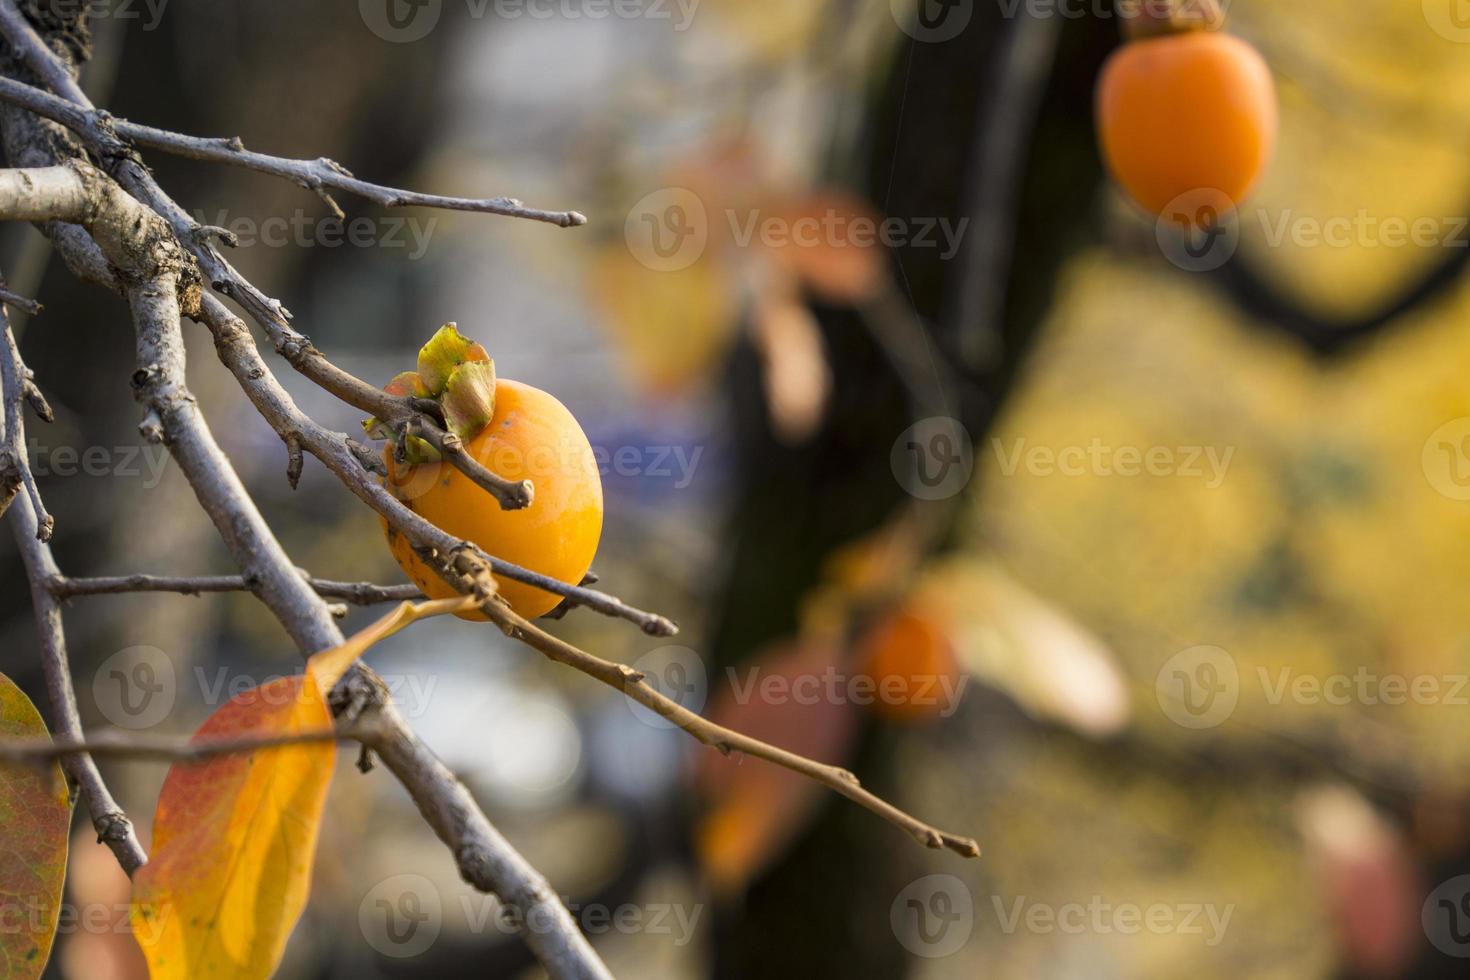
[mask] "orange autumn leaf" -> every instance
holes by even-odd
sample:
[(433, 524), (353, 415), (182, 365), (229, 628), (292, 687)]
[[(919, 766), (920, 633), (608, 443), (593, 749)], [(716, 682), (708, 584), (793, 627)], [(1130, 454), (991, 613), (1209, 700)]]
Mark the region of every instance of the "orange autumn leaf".
[[(0, 976), (20, 980), (39, 977), (47, 962), (58, 923), (67, 861), (71, 802), (62, 770), (55, 761), (40, 765), (0, 762), (0, 894), (7, 913), (5, 926), (0, 929)], [(27, 696), (6, 676), (0, 673), (0, 739), (42, 740), (49, 735), (41, 717)]]
[[(202, 762), (172, 765), (157, 803), (150, 860), (135, 876), (131, 922), (154, 980), (208, 978), (268, 978), (279, 963), (291, 931), (305, 906), (325, 801), (336, 758), (335, 742), (315, 741), (218, 756)], [(342, 645), (312, 656), (303, 675), (277, 679), (231, 699), (198, 728), (193, 743), (266, 736), (320, 733), (334, 726), (325, 695), (359, 655), (375, 643), (423, 617), (457, 611), (475, 600), (461, 598), (415, 605), (406, 603)]]

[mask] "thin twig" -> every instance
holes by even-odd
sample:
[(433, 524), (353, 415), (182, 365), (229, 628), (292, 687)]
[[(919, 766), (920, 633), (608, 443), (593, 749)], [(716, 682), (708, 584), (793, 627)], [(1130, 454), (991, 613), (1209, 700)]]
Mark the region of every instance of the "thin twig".
[[(73, 272), (124, 289), (138, 326), (140, 369), (135, 378), (139, 395), (151, 406), (144, 431), (166, 442), (245, 574), (260, 583), (259, 596), (307, 655), (343, 642), (325, 602), (300, 579), (210, 434), (183, 382), (182, 336), (179, 326), (179, 270), (171, 261), (176, 239), (158, 233), (156, 215), (142, 214), (101, 187), (88, 236), (63, 223), (44, 226)], [(477, 887), (494, 893), (542, 928), (522, 930), (529, 947), (554, 978), (605, 978), (611, 976), (554, 892), (490, 824), (461, 783), (407, 727), (388, 699), (381, 680), (360, 665), (347, 673), (332, 698), (345, 689), (355, 719), (371, 708), (385, 731), (373, 746), (418, 805), (437, 835), (449, 846), (462, 875)], [(32, 131), (38, 124), (7, 114), (4, 138), (12, 161), (57, 163), (67, 144), (54, 133)], [(181, 211), (136, 161), (115, 161), (129, 188), (178, 230)], [(56, 58), (31, 28), (15, 16), (0, 19), (0, 34), (30, 62)], [(38, 581), (32, 581), (38, 604), (56, 602)], [(0, 0), (0, 10), (15, 15), (13, 0)], [(52, 566), (42, 578), (60, 575)]]
[(23, 763), (64, 759), (82, 754), (97, 757), (115, 757), (191, 763), (205, 761), (216, 757), (295, 745), (317, 744), (350, 740), (361, 741), (378, 737), (377, 727), (370, 722), (315, 731), (286, 732), (221, 739), (195, 740), (189, 737), (156, 736), (138, 733), (107, 730), (93, 732), (79, 739), (0, 740), (0, 759)]
[(904, 830), (929, 848), (946, 848), (966, 857), (979, 857), (980, 848), (974, 839), (944, 832), (917, 819), (862, 788), (855, 774), (839, 767), (824, 764), (716, 724), (682, 706), (647, 683), (643, 674), (628, 666), (601, 659), (543, 631), (495, 599), (482, 604), (482, 609), (506, 634), (533, 647), (553, 661), (567, 665), (614, 688), (686, 731), (700, 742), (727, 755), (734, 751), (762, 759), (806, 776), (838, 792)]
[[(0, 77), (0, 99), (74, 130), (121, 184), (168, 222), (178, 241), (195, 257), (212, 288), (239, 301), (270, 334), (276, 349), (301, 373), (348, 404), (397, 428), (412, 423), (420, 428), (415, 434), (431, 444), (454, 466), (497, 499), (505, 510), (528, 507), (534, 495), (531, 481), (509, 481), (494, 473), (469, 454), (455, 435), (445, 430), (436, 420), (414, 409), (407, 399), (392, 396), (335, 366), (303, 335), (290, 326), (288, 312), (241, 276), (213, 245), (214, 235), (191, 217), (160, 188), (129, 147), (109, 128), (105, 119), (78, 90), (75, 104), (14, 80)], [(37, 37), (32, 45), (25, 36), (11, 37), (6, 19), (0, 15), (0, 31), (27, 56), (27, 63), (40, 74), (46, 74), (37, 65), (52, 65), (57, 58)]]
[(667, 637), (678, 634), (678, 626), (666, 617), (631, 606), (617, 597), (601, 591), (568, 584), (489, 555), (471, 543), (448, 534), (397, 500), (367, 469), (359, 451), (361, 447), (343, 434), (330, 432), (303, 413), (266, 365), (247, 326), (215, 297), (207, 295), (201, 301), (200, 317), (214, 335), (217, 353), (255, 407), (283, 440), (293, 439), (326, 466), (356, 496), (383, 517), (394, 531), (406, 535), (416, 549), (429, 549), (431, 565), (446, 565), (458, 555), (472, 556), (494, 574), (562, 596), (569, 602), (607, 616), (629, 620), (650, 636)]
[[(243, 576), (160, 576), (137, 574), (136, 575), (86, 578), (60, 577), (47, 582), (48, 587), (57, 598), (63, 600), (77, 597), (134, 593), (168, 592), (190, 595), (244, 591), (253, 591), (253, 584)], [(423, 599), (421, 591), (414, 585), (381, 585), (363, 582), (339, 582), (304, 576), (311, 587), (318, 595), (362, 605)]]
[(22, 296), (0, 285), (0, 303), (16, 308), (32, 316), (37, 316), (44, 310), (43, 306), (35, 300)]
[[(79, 739), (83, 729), (73, 686), (60, 607), (45, 586), (46, 579), (59, 572), (42, 531), (44, 510), (35, 506), (29, 496), (20, 495), (8, 510), (30, 587), (41, 647), (43, 673), (53, 713), (53, 728), (62, 738)], [(88, 807), (99, 841), (110, 847), (126, 874), (130, 875), (148, 861), (127, 816), (110, 793), (93, 759), (84, 753), (63, 758), (63, 768)], [(0, 307), (0, 322), (3, 326), (4, 344), (0, 346), (0, 397), (3, 401), (7, 462), (23, 475), (30, 473), (24, 436), (23, 369), (5, 311)]]

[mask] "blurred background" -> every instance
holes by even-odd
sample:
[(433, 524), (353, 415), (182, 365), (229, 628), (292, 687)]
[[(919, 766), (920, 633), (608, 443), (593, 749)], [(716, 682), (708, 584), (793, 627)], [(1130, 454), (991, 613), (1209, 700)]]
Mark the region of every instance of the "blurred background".
[[(345, 226), (310, 193), (267, 177), (150, 155), (162, 184), (201, 219), (241, 237), (233, 258), (338, 364), (384, 384), (445, 320), (488, 346), (501, 374), (551, 390), (580, 418), (602, 461), (608, 513), (596, 568), (606, 589), (682, 624), (673, 644), (580, 611), (551, 627), (594, 653), (637, 665), (691, 709), (858, 773), (866, 785), (936, 826), (980, 839), (979, 861), (926, 850), (867, 811), (756, 761), (724, 760), (604, 689), (473, 623), (432, 621), (371, 654), (408, 718), (569, 904), (617, 976), (638, 977), (1460, 977), (1470, 936), (1470, 383), (1470, 173), (1470, 15), (1457, 0), (1230, 2), (1230, 29), (1259, 47), (1278, 82), (1282, 128), (1274, 163), (1253, 197), (1207, 250), (1184, 248), (1105, 180), (1092, 131), (1092, 91), (1119, 29), (1109, 0), (369, 0), (118, 0), (93, 5), (94, 57), (83, 80), (96, 101), (127, 118), (294, 157), (332, 156), (368, 179), (446, 194), (504, 195), (589, 216), (581, 229), (464, 214), (382, 209), (344, 198)], [(21, 348), (59, 418), (28, 430), (63, 569), (74, 574), (233, 572), (185, 482), (136, 432), (130, 327), (120, 300), (74, 282), (32, 229), (3, 229), (0, 269), (47, 312), (20, 327)], [(494, 900), (470, 891), (400, 788), (381, 770), (361, 776), (342, 753), (311, 902), (279, 975), (292, 978), (539, 976)], [(87, 725), (186, 734), (233, 693), (300, 667), (285, 633), (247, 596), (80, 599), (66, 613), (77, 687)], [(297, 563), (324, 578), (400, 582), (376, 520), (310, 459), (298, 491), (287, 488), (285, 451), (191, 326), (190, 381), (245, 480)], [(78, 819), (68, 902), (112, 914), (62, 927), (51, 975), (96, 980), (145, 975), (126, 928), (127, 880)], [(25, 581), (8, 535), (0, 544), (0, 667), (44, 705)], [(163, 766), (103, 765), (145, 840)], [(354, 432), (361, 418), (273, 362), (302, 408), (332, 428)]]

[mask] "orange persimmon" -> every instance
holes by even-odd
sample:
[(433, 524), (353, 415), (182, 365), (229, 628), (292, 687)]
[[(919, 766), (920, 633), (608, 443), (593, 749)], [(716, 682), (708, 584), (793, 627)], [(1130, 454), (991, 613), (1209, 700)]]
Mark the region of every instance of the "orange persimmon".
[(1276, 94), (1269, 68), (1254, 47), (1237, 37), (1198, 28), (1130, 41), (1117, 50), (1103, 67), (1097, 91), (1096, 114), (1101, 146), (1110, 172), (1129, 195), (1151, 213), (1162, 216), (1171, 202), (1190, 192), (1207, 192), (1232, 210), (1250, 193), (1273, 153), (1277, 124)]
[[(451, 323), (420, 354), (420, 371), (396, 377), (387, 390), (440, 399), (448, 427), (461, 437), (469, 453), (485, 467), (510, 481), (531, 480), (535, 491), (530, 506), (508, 511), (490, 494), (415, 438), (384, 448), (388, 490), (411, 509), (450, 534), (476, 544), (490, 554), (571, 585), (579, 584), (589, 570), (599, 542), (604, 514), (599, 467), (587, 437), (568, 409), (551, 394), (526, 384), (494, 377), (493, 366), (483, 349), (459, 336)], [(448, 598), (457, 594), (413, 549), (410, 541), (384, 523), (392, 554), (411, 579), (431, 598)], [(521, 617), (534, 618), (554, 609), (561, 596), (496, 575), (500, 594)], [(465, 619), (485, 619), (482, 612), (458, 613)]]
[(857, 656), (860, 672), (872, 678), (877, 692), (871, 706), (876, 713), (890, 721), (913, 722), (948, 714), (956, 706), (948, 702), (961, 693), (959, 664), (952, 644), (942, 628), (925, 612), (916, 608), (900, 608), (885, 615), (866, 631), (859, 642)]

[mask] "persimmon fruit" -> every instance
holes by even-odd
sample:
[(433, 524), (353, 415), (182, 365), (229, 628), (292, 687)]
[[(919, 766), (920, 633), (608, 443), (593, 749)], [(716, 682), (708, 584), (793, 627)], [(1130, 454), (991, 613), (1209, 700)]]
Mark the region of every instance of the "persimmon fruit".
[[(439, 399), (449, 428), (462, 439), (468, 452), (485, 467), (510, 481), (531, 480), (534, 490), (532, 502), (522, 509), (504, 510), (497, 499), (426, 445), (412, 438), (385, 446), (386, 486), (406, 506), (450, 534), (472, 542), (490, 554), (571, 585), (579, 584), (589, 570), (599, 543), (603, 518), (603, 499), (599, 469), (589, 441), (571, 412), (554, 396), (533, 386), (494, 376), (493, 364), (482, 347), (462, 338), (450, 323), (420, 352), (419, 371), (397, 376), (387, 389), (392, 393)], [(458, 594), (414, 550), (410, 541), (384, 522), (391, 553), (413, 582), (431, 598), (448, 598)], [(550, 611), (562, 601), (559, 595), (496, 575), (500, 595), (521, 617), (534, 618)], [(472, 621), (486, 618), (479, 610), (457, 614)]]
[(1170, 203), (1190, 192), (1206, 192), (1232, 210), (1249, 195), (1273, 154), (1277, 126), (1277, 102), (1269, 67), (1254, 47), (1239, 38), (1213, 30), (1196, 28), (1170, 31), (1129, 41), (1112, 54), (1103, 67), (1097, 90), (1096, 119), (1103, 154), (1112, 175), (1133, 200), (1153, 214), (1164, 217)]
[(878, 692), (871, 705), (873, 711), (887, 720), (899, 722), (917, 722), (941, 716), (953, 708), (945, 699), (958, 693), (960, 669), (954, 649), (946, 633), (930, 614), (921, 609), (901, 607), (881, 616), (860, 638), (857, 651), (858, 669), (873, 680)]

